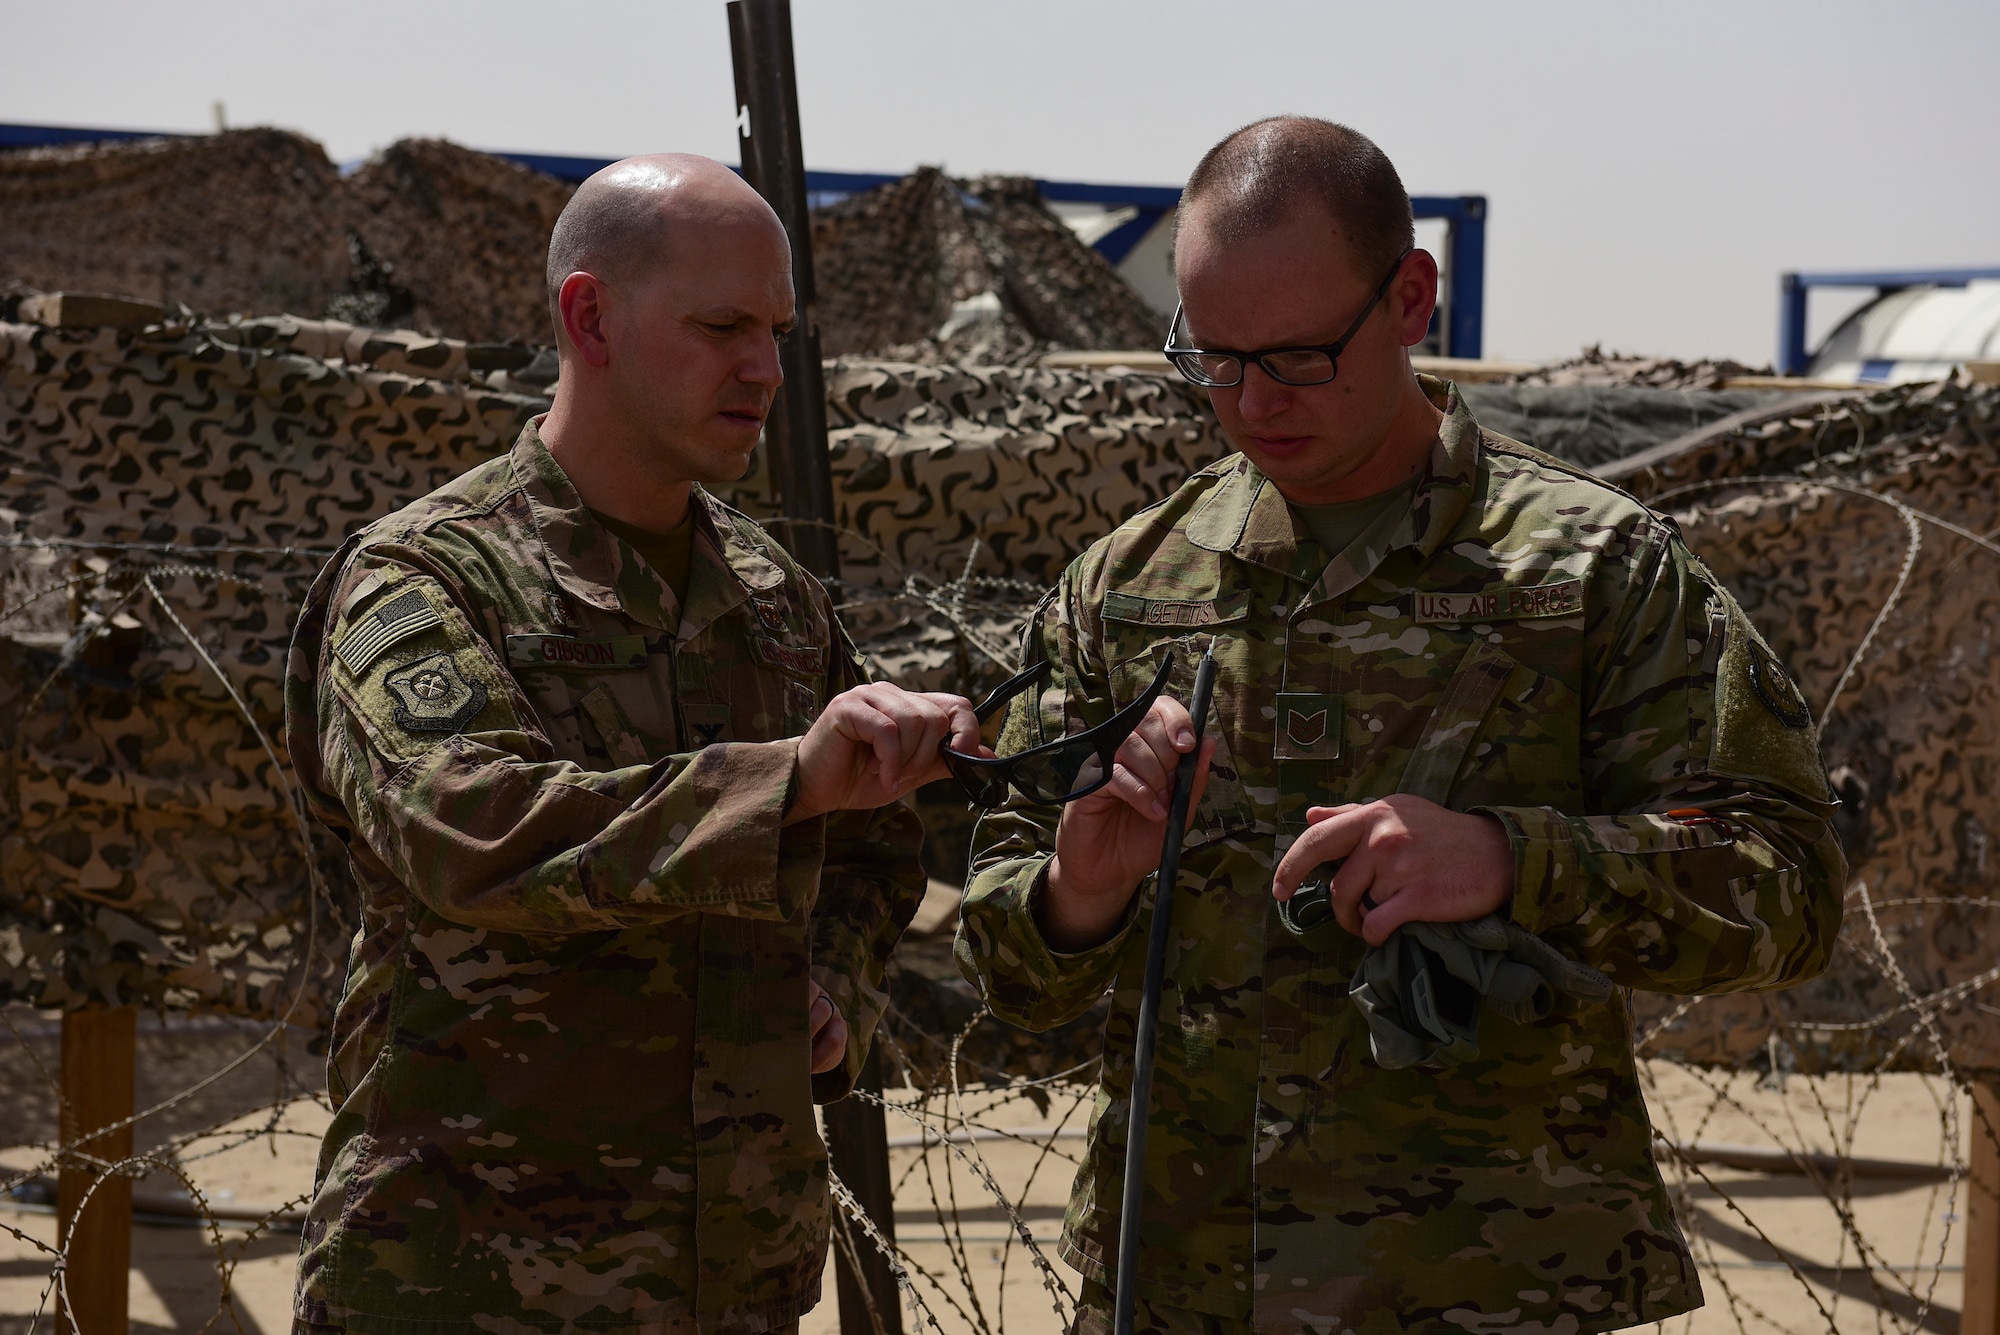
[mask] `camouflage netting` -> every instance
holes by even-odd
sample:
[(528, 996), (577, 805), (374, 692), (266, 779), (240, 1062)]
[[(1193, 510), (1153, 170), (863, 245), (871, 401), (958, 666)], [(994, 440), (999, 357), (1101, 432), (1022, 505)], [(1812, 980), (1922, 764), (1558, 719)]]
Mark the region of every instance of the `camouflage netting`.
[[(435, 139), (399, 141), (372, 159), (344, 183), (347, 225), (358, 260), (378, 256), (384, 269), (378, 282), (366, 282), (359, 263), (345, 293), (320, 310), (364, 324), (395, 325), (472, 340), (545, 343), (550, 336), (544, 274), (549, 235), (574, 189), (568, 183), (490, 155)], [(244, 310), (294, 309), (267, 302)], [(366, 307), (357, 299), (382, 303), (378, 310)]]
[[(0, 999), (71, 1006), (92, 998), (272, 1015), (290, 1003), (286, 972), (318, 912), (303, 1020), (321, 1016), (350, 931), (337, 860), (320, 862), (332, 896), (316, 906), (283, 783), (263, 745), (280, 720), (280, 675), (294, 606), (324, 558), (345, 534), (508, 446), (527, 417), (543, 409), (528, 351), (288, 318), (171, 322), (135, 330), (54, 328), (21, 320), (0, 322), (0, 756)], [(828, 382), (848, 553), (841, 591), (866, 648), (901, 679), (947, 688), (996, 674), (1031, 596), (1079, 546), (1222, 450), (1198, 403), (1172, 381), (1081, 373), (835, 363)], [(749, 485), (734, 498), (755, 510), (759, 489)]]
[(1694, 448), (1628, 461), (1605, 471), (1679, 520), (1689, 541), (1733, 590), (1799, 680), (1822, 723), (1823, 750), (1844, 805), (1840, 819), (1852, 877), (1840, 952), (1820, 980), (1775, 996), (1645, 1001), (1644, 1023), (1661, 1027), (1653, 1050), (1696, 1062), (1728, 1065), (1751, 1059), (1868, 1070), (1885, 1063), (1935, 1069), (1945, 1054), (1960, 1069), (2000, 1070), (2000, 1015), (1986, 990), (2000, 979), (2000, 868), (1991, 848), (2000, 813), (2000, 660), (1994, 639), (2000, 520), (2000, 388), (1947, 381), (1782, 408)]
[(284, 1011), (294, 990), (286, 979), (312, 931), (309, 1022), (346, 946), (344, 901), (314, 898), (285, 784), (265, 742), (281, 721), (281, 673), (294, 609), (324, 558), (352, 528), (487, 458), (544, 402), (472, 382), (465, 345), (274, 319), (232, 325), (170, 324), (131, 334), (0, 322), (0, 588), (5, 591), (0, 704), (5, 793), (0, 798), (0, 998), (73, 1006), (93, 997), (268, 1015)]
[[(213, 135), (0, 151), (0, 288), (111, 292), (201, 311), (282, 311), (484, 342), (545, 343), (550, 335), (543, 280), (549, 233), (574, 186), (503, 159), (436, 139), (399, 140), (343, 179), (317, 143), (288, 132), (256, 128)], [(813, 227), (824, 351), (982, 364), (1025, 364), (1053, 347), (1093, 349), (1151, 346), (1158, 338), (1157, 319), (1118, 274), (1050, 211), (1027, 178), (990, 177), (961, 182), (930, 168), (816, 212)]]
[(1538, 384), (1526, 383), (1485, 383), (1465, 385), (1462, 392), (1478, 421), (1486, 428), (1536, 445), (1567, 460), (1594, 468), (1711, 427), (1735, 413), (1770, 407), (1774, 400), (1771, 390), (1712, 390), (1680, 387), (1652, 388), (1605, 383)]
[(1600, 344), (1585, 347), (1577, 357), (1545, 365), (1509, 378), (1509, 383), (1536, 386), (1602, 385), (1654, 389), (1723, 389), (1728, 381), (1745, 375), (1771, 376), (1771, 367), (1751, 367), (1730, 359), (1702, 359), (1695, 362), (1604, 352)]
[[(0, 321), (0, 655), (0, 747), (0, 998), (66, 1006), (93, 996), (264, 1014), (282, 1009), (311, 903), (292, 815), (258, 733), (275, 728), (290, 609), (325, 553), (347, 532), (506, 446), (543, 400), (531, 352), (282, 318), (110, 331)], [(1966, 1067), (2000, 1067), (1978, 988), (1993, 980), (1988, 853), (1999, 733), (1984, 599), (1997, 549), (1967, 536), (2000, 527), (1999, 391), (1949, 384), (1775, 407), (1714, 422), (1715, 438), (1606, 466), (1674, 514), (1799, 670), (1809, 698), (1824, 709), (1876, 616), (1889, 613), (1831, 710), (1825, 746), (1843, 787), (1857, 878), (1841, 960), (1823, 982), (1780, 997), (1646, 1005), (1661, 1049), (1698, 1061), (1939, 1064), (1924, 1027), (1935, 1011), (1951, 1059)], [(827, 369), (844, 577), (835, 591), (862, 644), (890, 675), (913, 686), (974, 690), (1001, 674), (1024, 610), (1072, 554), (1225, 448), (1202, 402), (1174, 379), (1138, 374), (838, 361)], [(338, 867), (328, 862), (305, 1014), (319, 1014), (348, 932)], [(900, 993), (926, 1033), (947, 1033), (971, 1003), (940, 959)], [(1073, 1042), (1014, 1051), (1005, 1035), (973, 1055), (976, 1065), (1057, 1069), (1093, 1041), (1080, 1029)], [(1898, 593), (1910, 523), (1925, 540)], [(733, 499), (762, 511), (760, 488), (745, 484)], [(944, 830), (944, 872), (963, 825)]]
[(475, 341), (547, 341), (542, 271), (549, 231), (573, 188), (560, 180), (439, 140), (401, 140), (343, 179), (317, 143), (286, 131), (252, 128), (208, 136), (97, 143), (0, 153), (0, 286), (116, 292), (204, 311), (290, 311), (449, 333)]
[(1154, 346), (1160, 339), (1159, 319), (1114, 269), (1047, 209), (1032, 179), (1001, 177), (956, 182), (936, 168), (924, 168), (901, 181), (850, 198), (814, 214), (813, 245), (824, 354), (873, 353), (907, 360), (985, 365), (1029, 363), (1051, 348), (1117, 349)]
[[(1021, 615), (1087, 545), (1141, 507), (1165, 496), (1190, 472), (1228, 452), (1203, 397), (1177, 378), (1030, 368), (972, 368), (842, 360), (826, 368), (831, 464), (841, 542), (843, 620), (888, 674), (916, 689), (974, 690), (1014, 664)], [(745, 491), (732, 498), (751, 513), (762, 513), (758, 496)]]
[(319, 313), (347, 279), (349, 258), (342, 214), (343, 183), (322, 149), (310, 140), (277, 130), (243, 130), (202, 138), (160, 139), (0, 152), (0, 290), (11, 285), (127, 294), (165, 304), (184, 303), (203, 310), (291, 310)]

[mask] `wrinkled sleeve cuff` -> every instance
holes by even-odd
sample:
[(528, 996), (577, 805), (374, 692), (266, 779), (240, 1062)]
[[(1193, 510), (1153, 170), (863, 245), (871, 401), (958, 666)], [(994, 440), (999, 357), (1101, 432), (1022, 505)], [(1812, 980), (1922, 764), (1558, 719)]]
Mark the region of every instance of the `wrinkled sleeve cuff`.
[(1514, 860), (1515, 886), (1509, 915), (1525, 931), (1537, 934), (1578, 923), (1588, 908), (1588, 897), (1571, 825), (1563, 815), (1550, 807), (1480, 806), (1470, 811), (1497, 819), (1507, 834)]
[(1120, 922), (1110, 937), (1102, 943), (1077, 952), (1061, 952), (1048, 945), (1040, 930), (1035, 914), (1036, 901), (1047, 892), (1046, 881), (1053, 856), (1042, 861), (1027, 889), (1023, 910), (1026, 932), (1043, 954), (1051, 970), (1050, 977), (1102, 976), (1106, 986), (1115, 970), (1118, 958), (1131, 934), (1141, 905), (1147, 901), (1158, 874), (1150, 874), (1136, 887)]
[(1012, 860), (985, 869), (968, 888), (956, 950), (961, 971), (978, 986), (996, 1016), (1034, 1032), (1049, 1029), (1085, 1013), (1111, 983), (1131, 940), (1145, 890), (1143, 883), (1118, 927), (1107, 940), (1080, 952), (1061, 952), (1050, 947), (1034, 919), (1034, 897), (1043, 892), (1050, 858)]
[[(677, 784), (660, 792), (655, 824), (674, 823), (652, 834), (660, 850), (628, 893), (631, 906), (671, 902), (690, 910), (771, 921), (788, 921), (805, 916), (815, 897), (825, 853), (825, 818), (784, 825), (784, 810), (795, 767), (798, 738), (760, 743), (726, 743), (706, 748), (695, 758), (693, 793), (676, 792)], [(691, 806), (698, 814), (691, 830), (685, 822)], [(636, 815), (644, 818), (645, 801)]]
[(825, 862), (826, 844), (826, 819), (820, 817), (788, 826), (780, 824), (775, 833), (777, 855), (775, 882), (777, 890), (777, 917), (781, 922), (806, 918), (817, 896)]

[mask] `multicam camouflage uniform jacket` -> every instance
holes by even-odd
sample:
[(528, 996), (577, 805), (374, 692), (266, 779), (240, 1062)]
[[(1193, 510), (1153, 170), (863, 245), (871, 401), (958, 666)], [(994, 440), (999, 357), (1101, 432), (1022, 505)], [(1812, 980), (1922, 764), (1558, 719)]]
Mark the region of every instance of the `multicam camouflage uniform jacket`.
[[(1499, 819), (1516, 855), (1515, 921), (1627, 987), (1686, 993), (1782, 987), (1821, 969), (1837, 931), (1843, 860), (1828, 825), (1830, 799), (1804, 701), (1744, 616), (1663, 520), (1618, 491), (1531, 449), (1481, 432), (1453, 390), (1427, 383), (1447, 418), (1416, 497), (1336, 554), (1320, 552), (1274, 487), (1240, 455), (1219, 461), (1079, 558), (1028, 632), (1026, 650), (1057, 665), (1046, 692), (1016, 703), (1003, 752), (1098, 721), (1145, 688), (1164, 653), (1176, 653), (1175, 694), (1189, 699), (1196, 656), (1212, 645), (1221, 666), (1207, 735), (1220, 741), (1186, 852), (1165, 976), (1137, 1283), (1149, 1301), (1282, 1331), (1599, 1330), (1652, 1321), (1700, 1304), (1700, 1287), (1654, 1166), (1625, 1005), (1567, 1001), (1532, 1027), (1485, 1017), (1478, 1060), (1449, 1070), (1379, 1068), (1347, 988), (1365, 945), (1330, 922), (1301, 939), (1283, 928), (1269, 893), (1275, 861), (1306, 826), (1306, 808), (1412, 792)], [(1113, 991), (1090, 1147), (1068, 1214), (1064, 1255), (1088, 1276), (1112, 1281), (1135, 1022), (1150, 911), (1149, 886), (1113, 940), (1075, 955), (1050, 950), (1031, 916), (1059, 812), (1015, 799), (979, 826), (957, 951), (997, 1014), (1034, 1030), (1068, 1021)]]
[[(329, 1077), (335, 1107), (302, 1246), (297, 1316), (361, 1333), (763, 1330), (791, 1321), (817, 1299), (828, 1231), (826, 1165), (812, 1107), (849, 1089), (883, 1006), (882, 966), (922, 895), (914, 817), (899, 808), (781, 825), (800, 736), (829, 697), (863, 678), (824, 594), (756, 525), (696, 490), (691, 578), (684, 611), (642, 558), (594, 520), (530, 424), (512, 451), (357, 535), (313, 587), (297, 628), (288, 681), (288, 745), (316, 816), (346, 845), (366, 906), (334, 1028)], [(808, 968), (846, 1014), (852, 1036), (843, 1069), (809, 1075)]]

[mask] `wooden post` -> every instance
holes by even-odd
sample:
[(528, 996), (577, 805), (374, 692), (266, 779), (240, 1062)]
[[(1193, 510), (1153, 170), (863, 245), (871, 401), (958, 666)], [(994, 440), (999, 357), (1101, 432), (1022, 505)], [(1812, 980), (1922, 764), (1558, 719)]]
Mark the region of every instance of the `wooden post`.
[(2000, 1335), (2000, 1082), (1988, 1079), (1972, 1083), (1973, 1109), (1969, 1130), (1967, 1198), (1961, 1335)]
[[(895, 1239), (893, 1185), (889, 1166), (885, 1115), (881, 1105), (849, 1097), (826, 1106), (824, 1114), (831, 1164), (886, 1240), (893, 1244)], [(842, 1335), (903, 1335), (900, 1294), (893, 1274), (873, 1243), (856, 1227), (854, 1237), (864, 1274), (857, 1277), (845, 1253), (836, 1247), (836, 1282)], [(879, 1095), (882, 1087), (880, 1045), (872, 1047), (855, 1088)], [(871, 1316), (868, 1302), (872, 1296), (876, 1316)]]
[[(128, 1328), (128, 1281), (131, 1255), (132, 1179), (121, 1175), (104, 1178), (80, 1159), (67, 1154), (60, 1165), (58, 1191), (58, 1240), (65, 1250), (67, 1305), (58, 1298), (55, 1326), (56, 1335), (126, 1335)], [(60, 1076), (64, 1105), (59, 1129), (63, 1144), (93, 1159), (114, 1162), (131, 1156), (134, 1130), (129, 1126), (86, 1140), (91, 1131), (125, 1121), (135, 1109), (136, 1009), (129, 1006), (64, 1012), (61, 1030)]]

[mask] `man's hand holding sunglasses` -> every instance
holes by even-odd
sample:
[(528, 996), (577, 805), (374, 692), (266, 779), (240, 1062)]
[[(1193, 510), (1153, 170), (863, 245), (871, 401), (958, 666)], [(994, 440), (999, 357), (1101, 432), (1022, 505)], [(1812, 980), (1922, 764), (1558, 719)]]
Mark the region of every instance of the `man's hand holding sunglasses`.
[(838, 810), (869, 810), (892, 803), (921, 785), (948, 776), (940, 750), (945, 741), (962, 749), (980, 749), (979, 723), (968, 700), (947, 694), (910, 692), (885, 682), (854, 687), (831, 700), (799, 744), (793, 801), (784, 818), (786, 826)]
[[(1183, 704), (1161, 694), (1118, 749), (1110, 783), (1063, 806), (1056, 837), (1056, 850), (1034, 908), (1045, 941), (1055, 950), (1071, 954), (1104, 942), (1117, 930), (1140, 883), (1159, 866), (1178, 766), (1195, 745), (1192, 721)], [(1189, 805), (1190, 823), (1205, 789), (1214, 746), (1212, 739), (1204, 741)]]

